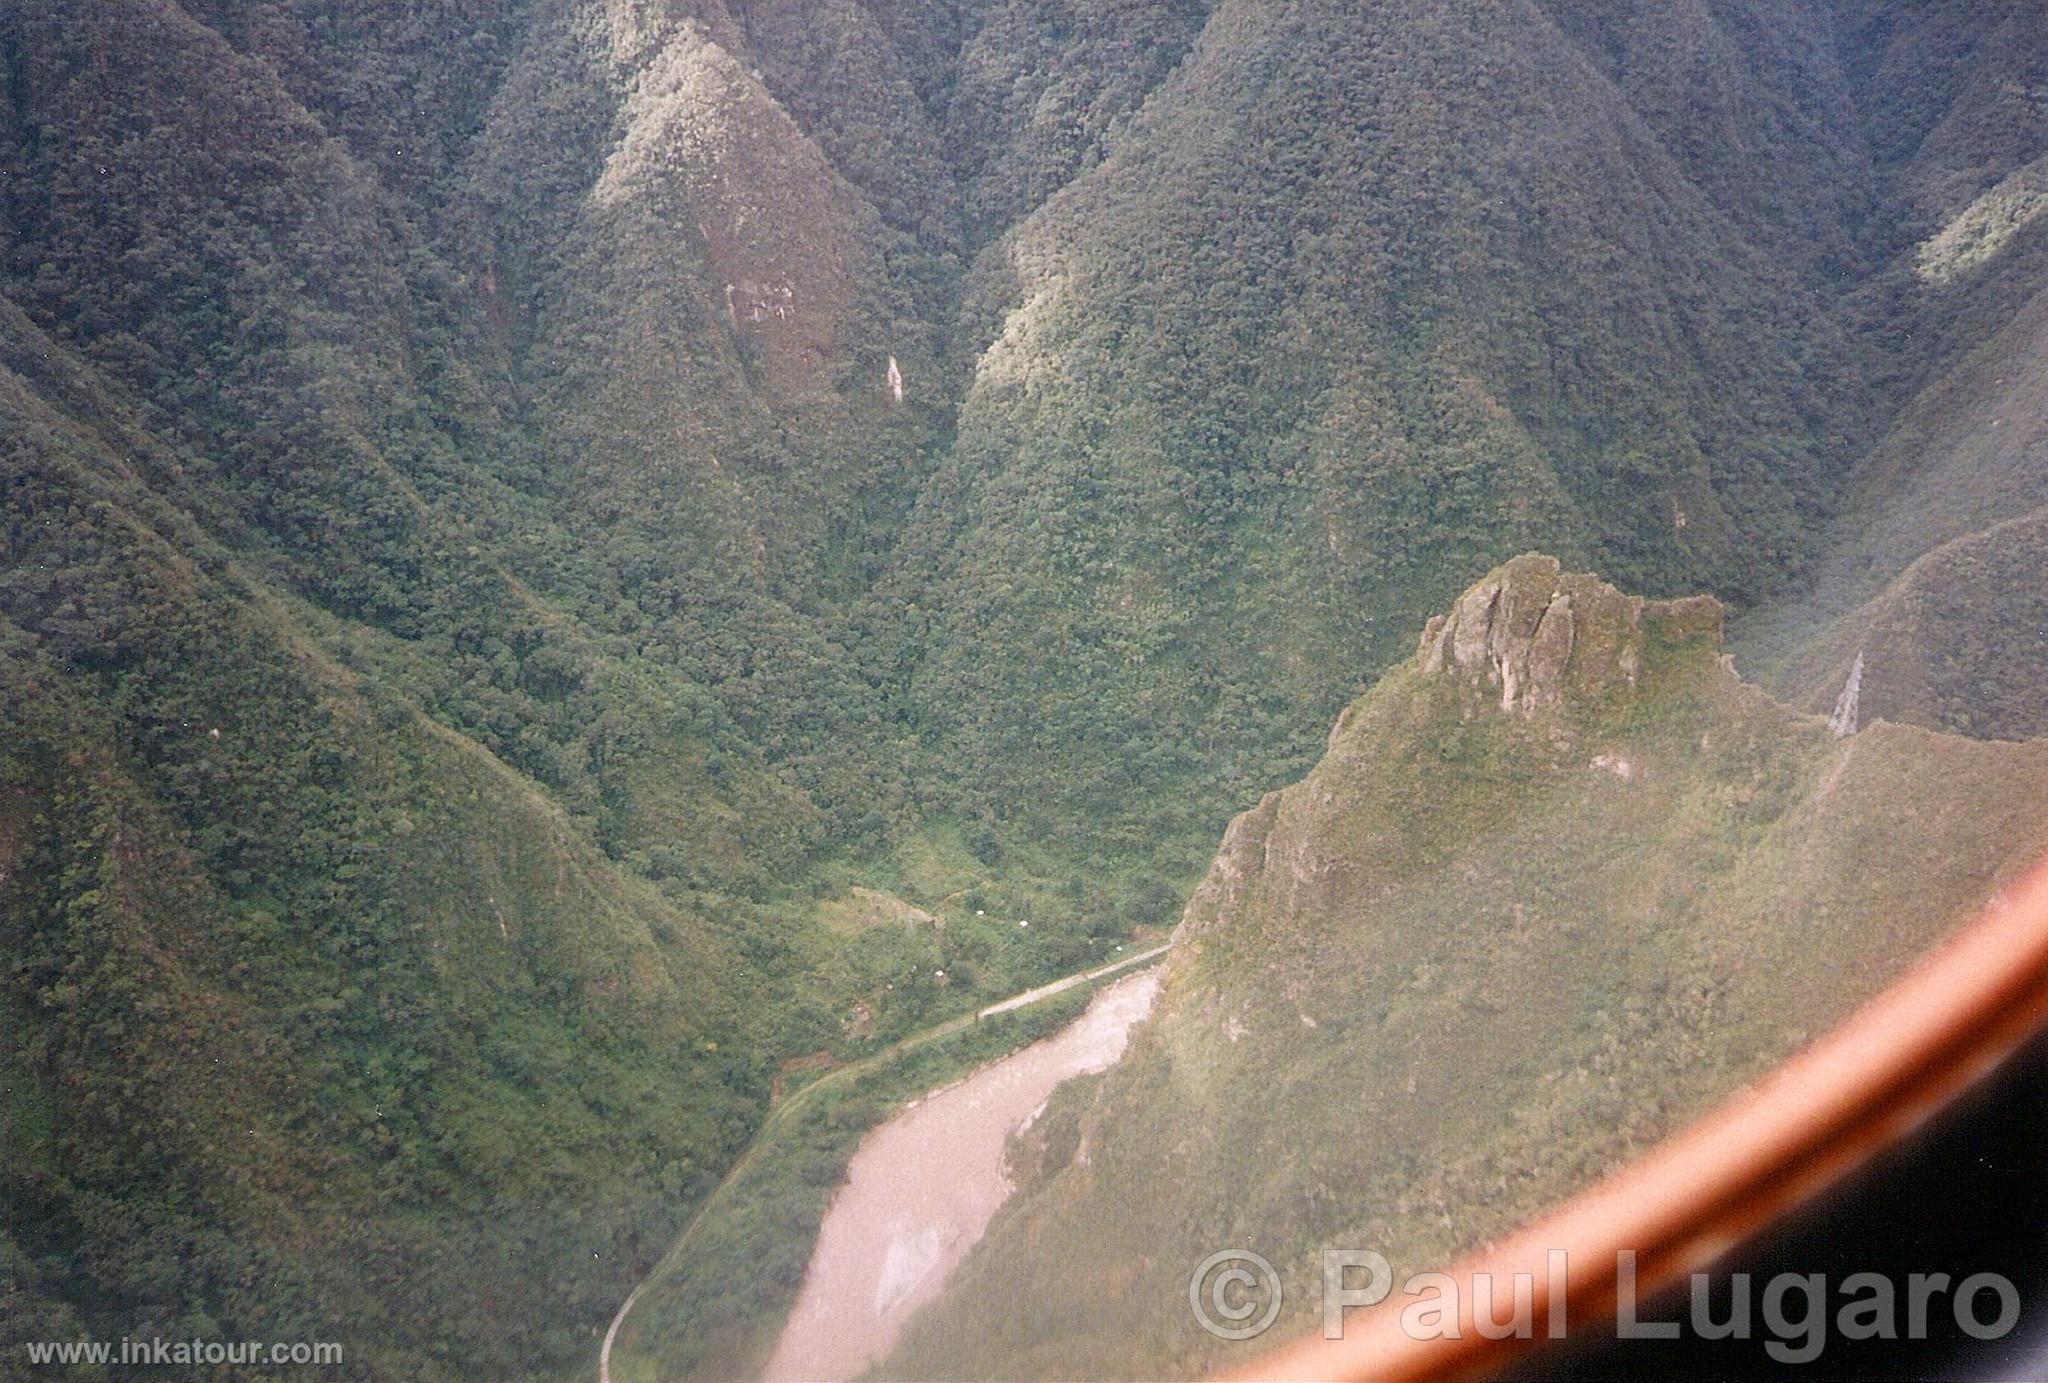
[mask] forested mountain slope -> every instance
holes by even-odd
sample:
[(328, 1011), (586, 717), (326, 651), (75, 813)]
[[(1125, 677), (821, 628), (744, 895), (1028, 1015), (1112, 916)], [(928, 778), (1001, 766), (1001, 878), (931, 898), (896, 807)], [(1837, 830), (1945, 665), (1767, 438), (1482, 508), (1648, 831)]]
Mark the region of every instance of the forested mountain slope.
[[(1719, 655), (1721, 608), (1709, 598), (1645, 603), (1532, 554), (1494, 571), (1426, 629), (1419, 651), (1343, 712), (1314, 771), (1235, 819), (1180, 925), (1158, 1005), (1121, 1066), (1067, 1091), (1012, 1145), (1020, 1189), (944, 1295), (912, 1321), (889, 1377), (1162, 1377), (1249, 1366), (1260, 1349), (1318, 1326), (1323, 1247), (1379, 1250), (1401, 1281), (1510, 1230), (1654, 1143), (1845, 1015), (2035, 861), (2048, 838), (2036, 807), (2048, 789), (2048, 745), (1989, 743), (1886, 723), (1846, 738), (1737, 679)], [(1231, 1346), (1188, 1318), (1189, 1269), (1225, 1247), (1256, 1251), (1280, 1272), (1287, 1306), (1269, 1337)]]
[[(1708, 590), (1732, 602), (1743, 663), (1819, 703), (1864, 648), (1867, 707), (1978, 735), (2038, 732), (2041, 303), (2047, 45), (2034, 7), (1874, 0), (1568, 4), (1193, 0), (50, 0), (0, 8), (0, 713), (6, 1205), (6, 1330), (146, 1333), (190, 1308), (233, 1335), (375, 1320), (382, 1371), (557, 1371), (762, 1111), (781, 1059), (862, 1050), (944, 1008), (1084, 962), (1135, 921), (1167, 918), (1232, 813), (1312, 764), (1331, 716), (1401, 657), (1422, 617), (1508, 555), (1537, 545), (1655, 596)], [(465, 1264), (471, 1304), (410, 1304)]]
[(1240, 795), (1308, 751), (1313, 731), (1460, 582), (1531, 541), (1593, 557), (1638, 586), (1755, 596), (1783, 581), (1847, 458), (1839, 435), (1813, 424), (1841, 394), (1842, 349), (1812, 279), (1770, 253), (1669, 153), (1615, 85), (1532, 5), (1225, 5), (1108, 157), (983, 257), (967, 301), (988, 310), (949, 461), (925, 492), (903, 579), (949, 594), (912, 683), (918, 714), (953, 763), (988, 761), (994, 783), (1028, 782), (1050, 829), (1084, 809), (1093, 830), (1191, 780)]
[(2044, 649), (2042, 515), (2048, 446), (2042, 431), (2045, 290), (2048, 279), (2048, 16), (2037, 7), (1894, 6), (1844, 6), (1843, 34), (1855, 43), (1851, 89), (1869, 129), (1875, 210), (1863, 235), (1871, 247), (1870, 270), (1845, 299), (1844, 316), (1868, 342), (1866, 371), (1887, 405), (1845, 488), (1844, 502), (1813, 543), (1811, 577), (1742, 622), (1738, 644), (1774, 685), (1817, 706), (1833, 699), (1858, 651), (1865, 655), (1865, 712), (1988, 736), (2034, 736), (2048, 729), (2048, 706), (2037, 671)]
[(153, 437), (105, 420), (119, 414), (56, 345), (7, 307), (0, 405), (7, 441), (7, 621), (0, 628), (0, 690), (8, 728), (0, 753), (0, 942), (6, 950), (0, 1124), (6, 1138), (3, 1323), (10, 1341), (129, 1331), (208, 1338), (258, 1327), (322, 1339), (349, 1320), (359, 1368), (401, 1374), (456, 1346), (496, 1368), (523, 1367), (581, 1347), (578, 1319), (606, 1309), (620, 1258), (650, 1250), (752, 1122), (747, 1057), (718, 1043), (738, 1029), (740, 967), (721, 931), (616, 864), (535, 784), (321, 647), (319, 616), (266, 589), (143, 481), (177, 464)]

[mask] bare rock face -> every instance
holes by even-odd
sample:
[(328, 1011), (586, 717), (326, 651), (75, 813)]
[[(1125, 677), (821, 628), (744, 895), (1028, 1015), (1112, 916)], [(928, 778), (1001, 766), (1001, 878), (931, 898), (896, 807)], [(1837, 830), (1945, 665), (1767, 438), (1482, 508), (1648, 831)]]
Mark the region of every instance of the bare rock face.
[(1279, 815), (1283, 792), (1268, 792), (1254, 808), (1239, 814), (1229, 823), (1211, 868), (1184, 910), (1178, 935), (1192, 937), (1213, 931), (1242, 908), (1248, 891), (1265, 873), (1271, 838)]
[(1496, 699), (1501, 710), (1528, 715), (1559, 707), (1571, 699), (1616, 690), (1633, 691), (1642, 670), (1646, 631), (1672, 638), (1705, 638), (1720, 644), (1723, 608), (1709, 596), (1657, 602), (1625, 595), (1590, 574), (1564, 572), (1558, 560), (1538, 553), (1515, 558), (1467, 590), (1448, 615), (1431, 619), (1423, 635), (1419, 654), (1425, 675), (1458, 677), (1481, 700)]

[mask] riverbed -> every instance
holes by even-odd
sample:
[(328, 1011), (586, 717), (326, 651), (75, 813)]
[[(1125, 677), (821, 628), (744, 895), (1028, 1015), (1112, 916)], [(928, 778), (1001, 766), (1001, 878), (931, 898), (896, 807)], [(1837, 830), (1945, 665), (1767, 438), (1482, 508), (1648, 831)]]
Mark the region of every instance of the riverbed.
[(833, 1383), (855, 1377), (890, 1352), (910, 1315), (934, 1297), (981, 1236), (1013, 1188), (1004, 1173), (1004, 1150), (1011, 1134), (1037, 1115), (1055, 1088), (1069, 1078), (1105, 1069), (1120, 1059), (1132, 1028), (1149, 1014), (1161, 975), (1154, 967), (1121, 979), (1099, 991), (1081, 1017), (1064, 1029), (915, 1103), (864, 1137), (823, 1222), (798, 1300), (762, 1375), (772, 1383)]

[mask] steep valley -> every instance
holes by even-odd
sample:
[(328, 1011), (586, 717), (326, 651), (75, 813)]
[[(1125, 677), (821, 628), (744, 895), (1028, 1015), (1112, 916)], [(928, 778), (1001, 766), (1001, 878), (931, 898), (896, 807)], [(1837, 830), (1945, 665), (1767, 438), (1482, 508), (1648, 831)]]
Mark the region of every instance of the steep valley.
[[(347, 1339), (349, 1377), (580, 1377), (604, 1323), (789, 1090), (980, 1004), (1085, 968), (1182, 919), (1159, 1013), (1120, 1068), (1053, 1101), (1093, 1160), (1041, 1167), (889, 1367), (929, 1374), (1191, 1373), (1216, 1362), (1153, 1312), (1196, 1248), (1367, 1232), (1417, 1265), (1476, 1241), (1644, 1145), (1871, 991), (2040, 843), (2048, 255), (2048, 12), (2035, 5), (1765, 0), (36, 0), (0, 10), (0, 1342), (131, 1335)], [(1012, 1290), (1078, 1312), (1082, 1333), (1056, 1341), (988, 1305)], [(1864, 728), (1834, 741), (1820, 723), (1860, 653)], [(1561, 589), (1573, 600), (1569, 641), (1531, 625)]]

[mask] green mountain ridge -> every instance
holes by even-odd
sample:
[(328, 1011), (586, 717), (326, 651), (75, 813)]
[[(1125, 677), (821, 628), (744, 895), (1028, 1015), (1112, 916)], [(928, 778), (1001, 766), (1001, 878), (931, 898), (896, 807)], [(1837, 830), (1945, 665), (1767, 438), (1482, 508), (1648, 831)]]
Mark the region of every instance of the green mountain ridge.
[(679, 1203), (703, 1187), (750, 1122), (745, 1062), (719, 1056), (713, 1035), (734, 1031), (736, 1000), (713, 977), (738, 973), (730, 939), (603, 855), (555, 801), (500, 761), (339, 664), (224, 554), (154, 507), (84, 425), (29, 409), (13, 386), (0, 393), (12, 445), (6, 542), (24, 561), (11, 577), (0, 695), (8, 709), (0, 928), (7, 945), (5, 1326), (10, 1339), (90, 1334), (115, 1317), (164, 1335), (208, 1335), (256, 1319), (315, 1339), (351, 1319), (359, 1369), (386, 1374), (413, 1368), (434, 1339), (462, 1339), (477, 1278), (511, 1318), (497, 1322), (502, 1359), (525, 1361), (577, 1347), (558, 1322), (605, 1308), (614, 1277), (601, 1259), (637, 1243), (654, 1252)]
[[(943, 1295), (911, 1321), (886, 1377), (1183, 1377), (1248, 1364), (1277, 1341), (1319, 1327), (1322, 1248), (1376, 1249), (1402, 1274), (1440, 1267), (1615, 1169), (1849, 1013), (2034, 861), (2048, 839), (2031, 809), (2048, 783), (2048, 745), (1978, 741), (1880, 721), (1846, 738), (1737, 679), (1720, 653), (1721, 607), (1709, 598), (1646, 602), (1527, 555), (1490, 574), (1427, 628), (1419, 651), (1343, 712), (1315, 769), (1235, 819), (1179, 926), (1159, 1004), (1119, 1067), (1066, 1090), (1015, 1153), (1024, 1183)], [(1276, 1265), (1287, 1305), (1266, 1338), (1232, 1345), (1197, 1330), (1188, 1315), (1188, 1274), (1209, 1252), (1249, 1248)]]

